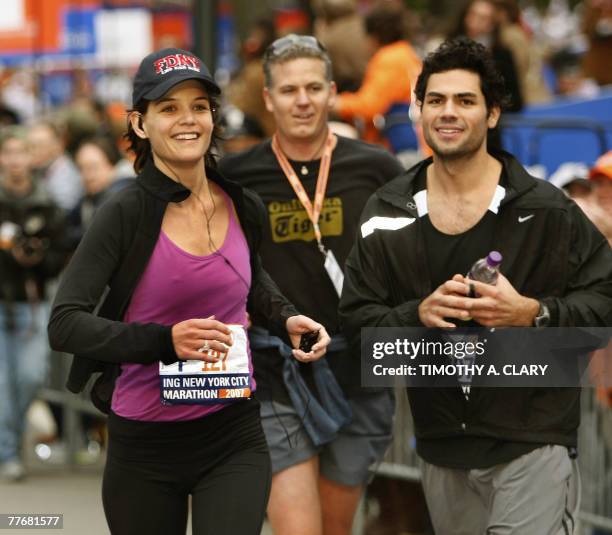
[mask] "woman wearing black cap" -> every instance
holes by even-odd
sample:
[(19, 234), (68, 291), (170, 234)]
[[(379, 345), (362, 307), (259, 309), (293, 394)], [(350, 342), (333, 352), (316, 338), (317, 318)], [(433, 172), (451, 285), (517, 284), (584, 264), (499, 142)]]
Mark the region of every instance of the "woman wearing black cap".
[[(296, 359), (307, 362), (321, 358), (330, 339), (323, 327), (310, 319), (299, 315), (260, 266), (257, 250), (261, 238), (264, 206), (256, 196), (217, 174), (212, 153), (217, 136), (215, 99), (220, 91), (202, 61), (190, 53), (179, 49), (165, 49), (145, 57), (136, 74), (127, 136), (136, 155), (137, 180), (101, 207), (67, 269), (58, 290), (49, 325), (49, 336), (53, 349), (75, 354), (67, 387), (78, 393), (93, 373), (102, 372), (92, 390), (92, 401), (108, 414), (109, 446), (103, 485), (103, 503), (111, 534), (185, 534), (189, 496), (192, 496), (193, 534), (259, 534), (269, 493), (270, 467), (266, 443), (260, 427), (258, 403), (251, 398), (254, 385), (250, 355), (245, 333), (249, 313), (265, 320), (273, 331), (290, 338), (296, 348), (302, 333), (319, 331), (317, 341), (309, 352), (293, 350)], [(109, 289), (98, 312), (94, 312), (108, 285)]]

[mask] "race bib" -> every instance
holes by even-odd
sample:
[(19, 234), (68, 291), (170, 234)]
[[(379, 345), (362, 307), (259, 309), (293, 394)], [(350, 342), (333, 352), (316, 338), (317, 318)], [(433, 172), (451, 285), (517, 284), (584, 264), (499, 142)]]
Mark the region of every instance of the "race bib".
[(240, 325), (228, 325), (231, 331), (233, 344), (226, 353), (220, 353), (213, 350), (208, 350), (208, 356), (218, 354), (221, 358), (216, 362), (208, 362), (197, 360), (188, 360), (166, 365), (160, 362), (159, 367), (161, 400), (163, 404), (215, 404), (251, 397), (249, 363), (247, 349), (247, 337), (244, 328)]

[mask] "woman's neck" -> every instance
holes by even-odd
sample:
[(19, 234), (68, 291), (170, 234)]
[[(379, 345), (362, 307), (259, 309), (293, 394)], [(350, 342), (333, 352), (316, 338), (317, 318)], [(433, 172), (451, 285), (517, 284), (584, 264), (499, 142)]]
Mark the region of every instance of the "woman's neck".
[(170, 178), (179, 183), (192, 192), (199, 191), (207, 180), (205, 167), (203, 159), (199, 160), (197, 164), (189, 163), (170, 163), (154, 154), (153, 158), (156, 167)]

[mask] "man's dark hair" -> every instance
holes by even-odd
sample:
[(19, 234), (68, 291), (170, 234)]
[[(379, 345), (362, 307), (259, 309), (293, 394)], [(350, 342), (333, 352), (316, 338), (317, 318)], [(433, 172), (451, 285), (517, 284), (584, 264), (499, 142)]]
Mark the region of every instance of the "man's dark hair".
[(373, 37), (382, 45), (390, 44), (405, 38), (405, 25), (404, 14), (402, 10), (395, 7), (384, 5), (379, 5), (373, 9), (366, 17), (364, 22), (366, 34)]
[(479, 75), (481, 90), (485, 98), (487, 108), (489, 112), (493, 107), (499, 107), (503, 110), (509, 103), (509, 96), (506, 90), (503, 78), (497, 69), (489, 52), (484, 46), (465, 37), (461, 37), (445, 41), (437, 50), (427, 56), (423, 63), (423, 68), (417, 80), (415, 90), (416, 97), (422, 107), (429, 78), (433, 74), (457, 69), (469, 71)]

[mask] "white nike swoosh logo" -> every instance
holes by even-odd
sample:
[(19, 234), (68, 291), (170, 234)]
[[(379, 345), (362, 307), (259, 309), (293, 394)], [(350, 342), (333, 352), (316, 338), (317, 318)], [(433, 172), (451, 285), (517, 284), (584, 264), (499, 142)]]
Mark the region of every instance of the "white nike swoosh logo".
[(524, 216), (519, 216), (518, 218), (518, 222), (521, 223), (522, 223), (532, 218), (536, 214), (530, 214), (532, 215)]

